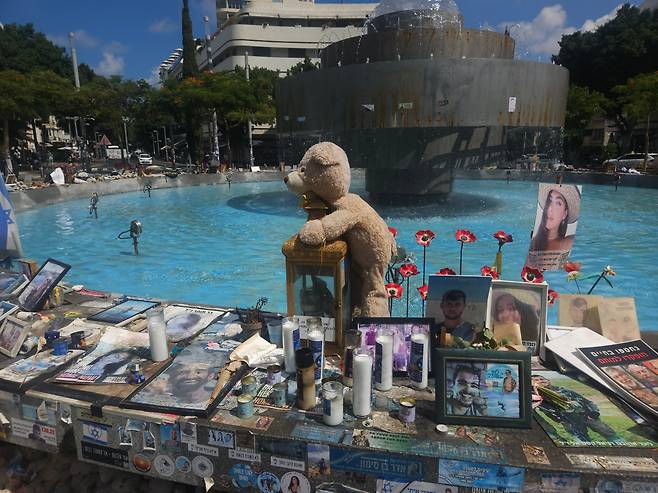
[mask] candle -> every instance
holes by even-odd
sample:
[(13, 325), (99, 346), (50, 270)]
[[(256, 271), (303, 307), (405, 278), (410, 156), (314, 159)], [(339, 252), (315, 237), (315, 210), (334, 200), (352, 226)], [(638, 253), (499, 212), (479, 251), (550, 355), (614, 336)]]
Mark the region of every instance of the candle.
[(314, 370), (315, 366), (312, 352), (310, 348), (302, 348), (296, 351), (297, 383), (297, 406), (303, 410), (308, 410), (314, 407), (316, 403), (316, 399), (314, 379)]
[(353, 359), (355, 348), (354, 346), (346, 346), (344, 351), (343, 370), (343, 376), (342, 380), (344, 385), (350, 387), (352, 386), (353, 378)]
[(329, 426), (336, 426), (343, 422), (343, 385), (339, 382), (331, 381), (323, 384), (322, 388), (323, 392), (323, 423)]
[(422, 331), (411, 334), (411, 343), (408, 375), (411, 381), (411, 386), (417, 389), (421, 390), (426, 388), (428, 383), (429, 351), (429, 337), (427, 333)]
[(321, 324), (321, 320), (317, 317), (312, 317), (307, 320), (308, 332), (307, 336), (308, 342), (308, 346), (312, 351), (315, 364), (315, 381), (316, 385), (322, 384), (321, 383), (323, 375), (324, 357), (324, 332)]
[(292, 317), (288, 317), (284, 319), (282, 327), (282, 333), (284, 353), (284, 363), (285, 371), (289, 373), (296, 373), (295, 355), (295, 351), (301, 348), (300, 338), (298, 325)]
[(393, 333), (390, 329), (382, 328), (377, 333), (375, 340), (375, 389), (382, 391), (387, 391), (392, 388), (393, 366)]
[(164, 319), (164, 312), (162, 306), (157, 306), (146, 311), (147, 319), (150, 351), (152, 361), (157, 362), (166, 360), (169, 356), (169, 352), (167, 344), (166, 325)]
[(354, 353), (353, 362), (353, 393), (352, 402), (354, 415), (358, 417), (363, 417), (369, 415), (371, 411), (371, 396), (372, 374), (372, 360), (369, 352), (363, 349), (359, 349)]

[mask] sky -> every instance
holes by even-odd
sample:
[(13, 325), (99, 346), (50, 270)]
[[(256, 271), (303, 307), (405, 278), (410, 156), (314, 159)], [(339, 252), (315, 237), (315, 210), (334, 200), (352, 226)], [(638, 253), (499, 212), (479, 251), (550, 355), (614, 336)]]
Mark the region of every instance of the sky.
[[(64, 1), (42, 0), (1, 0), (0, 23), (31, 23), (54, 42), (68, 49), (68, 32), (74, 32), (79, 63), (85, 62), (101, 75), (118, 75), (133, 79), (143, 78), (153, 83), (157, 82), (157, 67), (181, 44), (181, 0), (68, 0)], [(621, 4), (619, 0), (456, 0), (464, 18), (466, 27), (491, 29), (503, 31), (508, 25), (517, 42), (517, 55), (523, 58), (547, 61), (559, 49), (557, 43), (562, 35), (583, 29), (592, 30), (612, 17)], [(216, 30), (215, 0), (190, 0), (191, 15), (195, 37), (204, 37), (204, 16), (210, 16), (211, 31)], [(629, 0), (631, 4), (640, 4), (642, 0)], [(315, 0), (319, 3), (333, 3), (322, 0)], [(370, 3), (357, 0), (351, 0), (355, 3)]]

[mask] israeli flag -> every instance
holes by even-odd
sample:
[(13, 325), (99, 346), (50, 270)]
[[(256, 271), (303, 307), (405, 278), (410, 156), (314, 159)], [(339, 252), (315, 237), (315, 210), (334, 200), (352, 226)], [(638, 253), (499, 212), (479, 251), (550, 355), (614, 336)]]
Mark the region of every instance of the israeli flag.
[(2, 173), (0, 173), (0, 257), (4, 257), (21, 258), (23, 254), (18, 227), (15, 214)]

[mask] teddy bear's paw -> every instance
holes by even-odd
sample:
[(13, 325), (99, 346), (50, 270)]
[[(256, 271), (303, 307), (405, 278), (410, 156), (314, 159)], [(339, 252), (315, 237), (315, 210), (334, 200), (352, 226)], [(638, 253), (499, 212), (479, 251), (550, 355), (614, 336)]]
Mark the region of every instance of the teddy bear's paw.
[(311, 220), (304, 224), (300, 232), (299, 237), (302, 242), (307, 245), (316, 246), (320, 245), (324, 242), (326, 238), (324, 233), (324, 229), (320, 220)]

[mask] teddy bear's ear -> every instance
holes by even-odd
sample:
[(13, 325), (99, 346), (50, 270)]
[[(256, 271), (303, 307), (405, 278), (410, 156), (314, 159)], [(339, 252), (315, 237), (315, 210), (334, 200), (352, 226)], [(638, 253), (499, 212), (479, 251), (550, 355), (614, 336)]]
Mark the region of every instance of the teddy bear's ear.
[(347, 158), (343, 150), (335, 144), (330, 142), (322, 142), (312, 146), (306, 153), (305, 158), (306, 159), (312, 160), (323, 166), (329, 166), (338, 165), (347, 160)]

